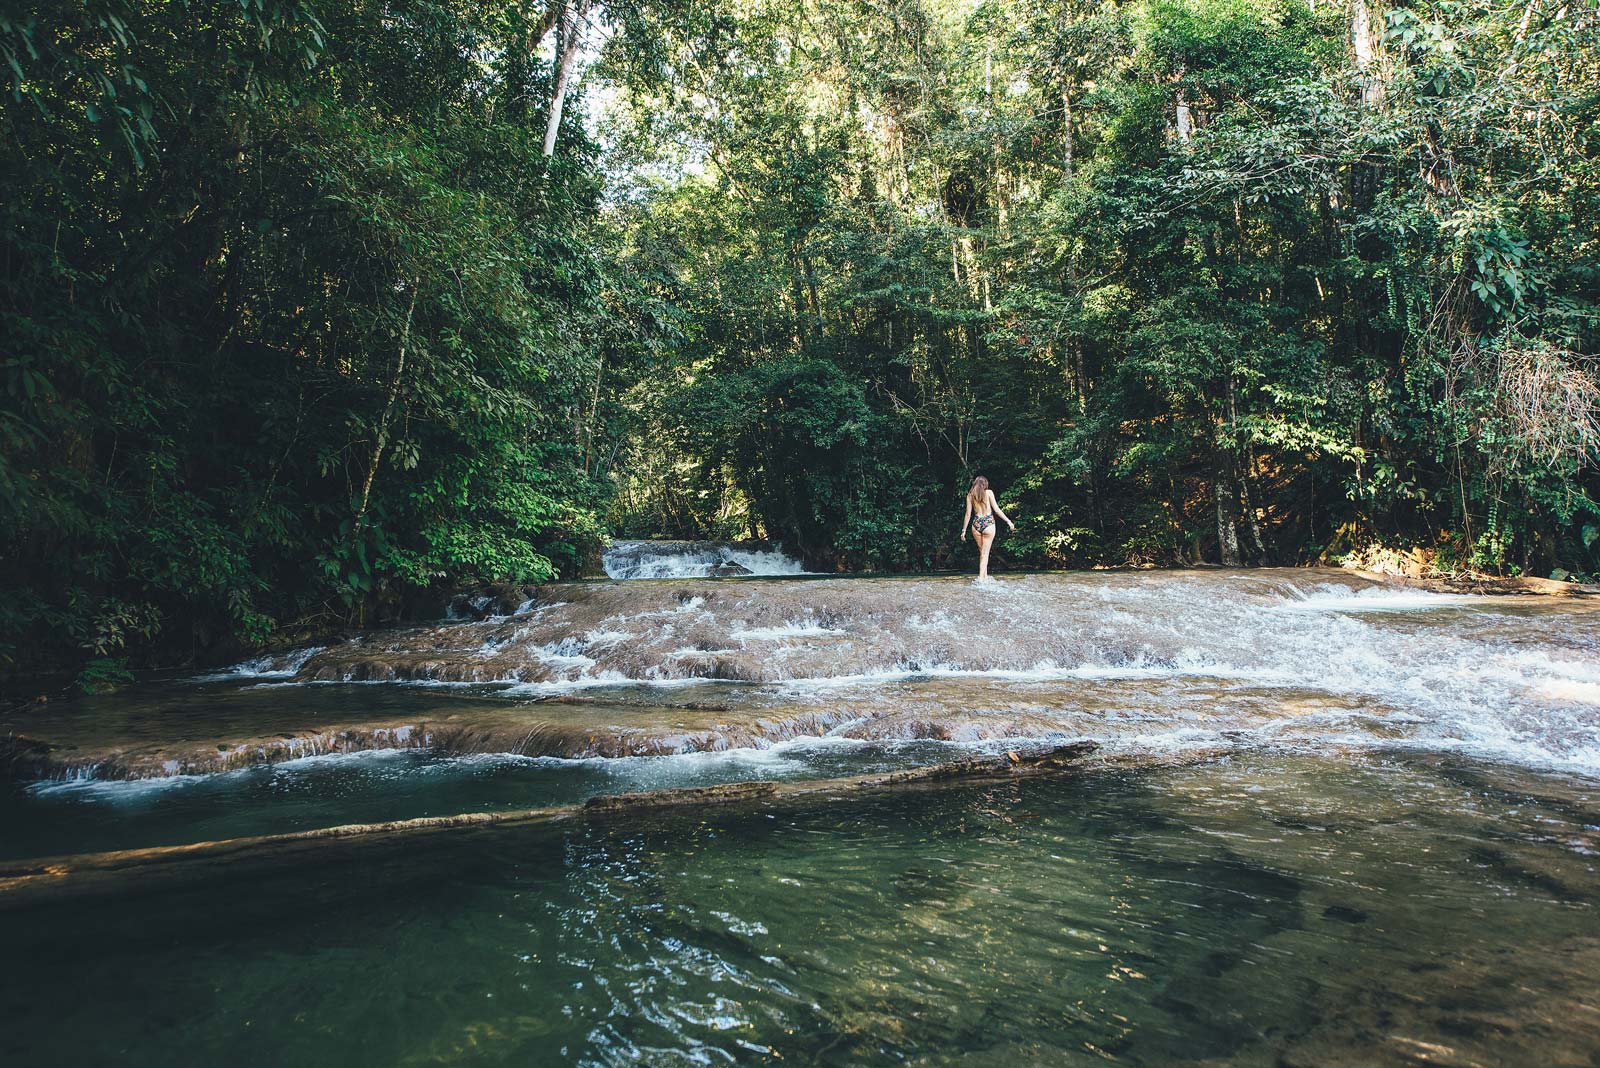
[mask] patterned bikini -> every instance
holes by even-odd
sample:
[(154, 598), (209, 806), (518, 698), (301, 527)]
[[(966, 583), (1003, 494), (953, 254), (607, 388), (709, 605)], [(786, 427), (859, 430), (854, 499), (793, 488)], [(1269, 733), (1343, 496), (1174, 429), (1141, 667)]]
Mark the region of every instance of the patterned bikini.
[(977, 515), (973, 519), (971, 524), (975, 534), (980, 536), (987, 533), (994, 528), (994, 517), (991, 515)]

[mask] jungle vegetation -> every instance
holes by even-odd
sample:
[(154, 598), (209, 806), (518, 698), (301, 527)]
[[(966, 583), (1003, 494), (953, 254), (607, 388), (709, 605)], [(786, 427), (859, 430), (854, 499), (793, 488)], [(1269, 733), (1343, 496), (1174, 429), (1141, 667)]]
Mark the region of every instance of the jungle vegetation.
[(70, 669), (87, 685), (281, 636), (398, 618), (459, 584), (579, 575), (606, 536), (768, 536), (825, 569), (926, 569), (958, 564), (959, 495), (975, 472), (989, 475), (1019, 529), (998, 551), (1012, 565), (1300, 563), (1378, 546), (1427, 548), (1444, 567), (1580, 577), (1600, 572), (1600, 13), (1594, 0), (964, 0), (553, 0), (76, 0), (18, 0), (0, 8), (0, 330), (5, 396), (0, 408), (0, 657), (8, 674)]

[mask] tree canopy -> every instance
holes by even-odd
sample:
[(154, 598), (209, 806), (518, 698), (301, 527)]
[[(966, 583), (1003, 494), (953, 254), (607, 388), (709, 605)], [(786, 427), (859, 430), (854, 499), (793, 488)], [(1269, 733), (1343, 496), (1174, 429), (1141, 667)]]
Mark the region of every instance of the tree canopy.
[(821, 568), (912, 569), (951, 565), (965, 481), (987, 473), (1020, 528), (1000, 551), (1027, 565), (1305, 562), (1375, 545), (1430, 547), (1449, 566), (1588, 576), (1599, 571), (1600, 19), (1594, 4), (1536, 0), (1417, 0), (1382, 9), (1362, 0), (734, 0), (723, 5), (273, 0), (32, 0), (0, 13), (3, 403), (0, 407), (0, 653), (12, 673), (67, 667), (95, 686), (136, 665), (415, 612), (441, 589), (582, 574), (607, 534), (775, 537)]

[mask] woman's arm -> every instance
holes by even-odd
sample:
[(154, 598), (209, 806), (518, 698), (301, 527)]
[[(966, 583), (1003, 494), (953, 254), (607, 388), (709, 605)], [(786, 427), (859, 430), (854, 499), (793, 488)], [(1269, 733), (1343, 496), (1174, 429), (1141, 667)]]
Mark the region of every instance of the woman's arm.
[(996, 498), (991, 489), (987, 494), (988, 501), (993, 511), (997, 515), (1008, 524), (1008, 528), (1014, 530), (1014, 524), (1000, 507)]
[(964, 541), (967, 535), (967, 531), (971, 521), (973, 507), (970, 494), (965, 496), (966, 507), (965, 512), (960, 533), (960, 538)]

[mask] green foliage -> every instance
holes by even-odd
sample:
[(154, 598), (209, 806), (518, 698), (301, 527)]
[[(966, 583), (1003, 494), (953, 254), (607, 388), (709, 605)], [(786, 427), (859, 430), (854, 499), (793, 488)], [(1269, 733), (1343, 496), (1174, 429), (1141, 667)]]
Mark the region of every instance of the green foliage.
[(134, 677), (128, 666), (125, 658), (101, 658), (90, 659), (82, 667), (78, 673), (76, 681), (80, 689), (87, 693), (97, 693), (115, 689), (132, 681)]
[[(897, 568), (947, 562), (964, 481), (982, 469), (1023, 524), (1001, 547), (1022, 560), (1048, 565), (1225, 559), (1304, 560), (1341, 537), (1450, 544), (1460, 566), (1591, 573), (1600, 561), (1581, 531), (1594, 517), (1600, 388), (1595, 375), (1599, 173), (1596, 161), (1600, 35), (1595, 9), (1427, 2), (1375, 13), (1358, 63), (1351, 9), (1294, 0), (1144, 0), (1116, 5), (989, 0), (976, 8), (919, 0), (869, 10), (829, 0), (754, 0), (722, 10), (719, 36), (735, 63), (700, 66), (692, 44), (666, 45), (647, 87), (619, 65), (618, 141), (682, 172), (637, 189), (628, 237), (645, 244), (685, 318), (673, 372), (657, 378), (636, 456), (671, 452), (681, 497), (747, 501), (749, 527), (797, 544), (816, 563)], [(686, 534), (705, 527), (685, 512), (654, 517), (654, 532)]]
[(1600, 25), (1595, 7), (1422, 0), (1375, 14), (1357, 50), (1355, 9), (1298, 0), (897, 0), (887, 5), (801, 0), (610, 5), (603, 48), (567, 112), (553, 159), (540, 150), (552, 62), (530, 39), (542, 12), (524, 5), (310, 0), (94, 0), (76, 5), (23, 4), (0, 16), (0, 181), (0, 337), (1, 655), (18, 667), (83, 667), (98, 686), (122, 668), (295, 629), (392, 619), (438, 588), (491, 579), (538, 581), (582, 571), (606, 533), (777, 537), (821, 568), (925, 568), (961, 562), (960, 497), (974, 473), (988, 474), (1020, 528), (999, 550), (1015, 564), (1293, 562), (1357, 543), (1435, 544), (1456, 565), (1585, 575), (1600, 572), (1600, 344)]
[(0, 412), (0, 516), (5, 522), (0, 658), (30, 671), (96, 658), (83, 677), (98, 686), (115, 680), (114, 662), (184, 657), (217, 641), (260, 642), (281, 625), (321, 627), (393, 617), (431, 589), (487, 580), (540, 581), (579, 571), (601, 539), (610, 489), (595, 460), (619, 428), (600, 424), (601, 342), (611, 324), (606, 263), (590, 238), (600, 213), (594, 148), (574, 119), (548, 161), (528, 101), (544, 98), (544, 69), (518, 56), (523, 29), (507, 12), (474, 4), (357, 3), (313, 9), (296, 1), (111, 2), (75, 12), (50, 4), (0, 21), (10, 91), (3, 118), (5, 300), (0, 301), (5, 403)]

